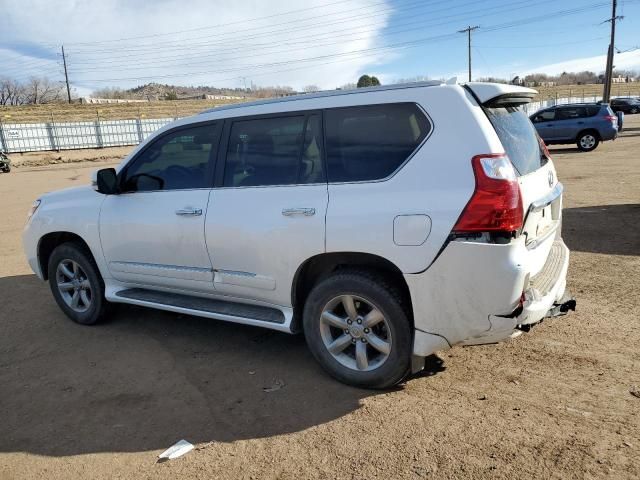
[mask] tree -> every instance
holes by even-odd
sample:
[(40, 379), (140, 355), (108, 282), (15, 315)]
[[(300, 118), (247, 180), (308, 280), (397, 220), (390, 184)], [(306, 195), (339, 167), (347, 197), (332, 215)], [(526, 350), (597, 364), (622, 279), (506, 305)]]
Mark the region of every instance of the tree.
[(25, 87), (25, 91), (26, 103), (35, 104), (42, 104), (54, 102), (60, 100), (63, 94), (64, 86), (63, 82), (51, 82), (47, 77), (31, 77)]
[(178, 97), (175, 91), (173, 91), (165, 93), (164, 98), (164, 100), (178, 100)]
[(371, 81), (371, 86), (380, 86), (381, 84), (378, 78), (374, 76), (372, 76), (370, 77)]
[(365, 74), (361, 76), (358, 80), (357, 84), (357, 88), (369, 87), (372, 85), (372, 81), (370, 76)]
[(316, 85), (308, 85), (303, 88), (303, 91), (307, 93), (312, 93), (317, 92), (321, 89)]

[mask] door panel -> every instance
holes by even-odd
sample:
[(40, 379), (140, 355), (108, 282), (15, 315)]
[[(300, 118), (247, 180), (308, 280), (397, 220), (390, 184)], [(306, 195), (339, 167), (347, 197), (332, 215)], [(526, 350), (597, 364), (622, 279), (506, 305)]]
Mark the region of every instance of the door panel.
[[(103, 251), (111, 273), (118, 281), (203, 291), (213, 291), (213, 278), (212, 267), (204, 241), (204, 220), (210, 190), (206, 189), (130, 193), (108, 196), (102, 205), (100, 219), (100, 234)], [(176, 214), (181, 210), (194, 211), (191, 215)]]
[(296, 270), (307, 259), (325, 251), (325, 217), (328, 199), (326, 184), (263, 187), (223, 188), (212, 191), (205, 224), (205, 235), (215, 272), (215, 287), (217, 292), (239, 297), (256, 299), (284, 306), (291, 306), (291, 287)]
[(116, 280), (148, 286), (170, 287), (182, 290), (210, 291), (214, 289), (212, 267), (204, 241), (204, 224), (222, 122), (203, 122), (178, 127), (168, 131), (149, 141), (118, 175), (120, 194), (107, 196), (101, 208), (100, 233), (103, 251), (111, 273)]

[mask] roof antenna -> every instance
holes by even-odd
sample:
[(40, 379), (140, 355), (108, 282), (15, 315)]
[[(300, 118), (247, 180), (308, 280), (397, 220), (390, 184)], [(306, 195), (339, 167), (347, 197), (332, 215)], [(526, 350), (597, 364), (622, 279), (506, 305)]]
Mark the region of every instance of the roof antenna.
[(456, 85), (458, 82), (457, 77), (455, 76), (450, 78), (444, 83), (447, 85)]

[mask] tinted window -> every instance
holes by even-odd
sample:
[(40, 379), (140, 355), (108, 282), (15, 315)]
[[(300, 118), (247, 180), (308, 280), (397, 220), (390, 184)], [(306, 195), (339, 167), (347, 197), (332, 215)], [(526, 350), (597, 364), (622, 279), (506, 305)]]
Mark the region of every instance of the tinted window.
[(404, 103), (330, 109), (325, 111), (325, 118), (328, 178), (330, 182), (362, 181), (382, 179), (392, 174), (412, 153), (427, 135), (430, 125), (426, 117), (415, 104)]
[(525, 175), (534, 171), (546, 163), (546, 158), (543, 154), (535, 128), (524, 113), (519, 109), (512, 107), (505, 108), (486, 108), (485, 110), (504, 148), (515, 168), (520, 175)]
[(162, 136), (147, 147), (135, 158), (125, 172), (122, 185), (124, 191), (144, 191), (206, 188), (208, 184), (206, 172), (211, 157), (217, 146), (216, 139), (215, 124), (210, 124), (203, 126), (180, 129)]
[(232, 125), (226, 158), (224, 186), (231, 187), (277, 185), (324, 182), (322, 161), (320, 120), (319, 115), (304, 116), (304, 115), (295, 116), (237, 121)]
[(583, 118), (587, 116), (585, 107), (564, 107), (559, 109), (558, 108), (557, 117), (558, 120), (568, 120), (572, 119)]
[(600, 112), (600, 108), (602, 108), (598, 105), (592, 105), (586, 107), (587, 111), (587, 116), (591, 117), (596, 115)]

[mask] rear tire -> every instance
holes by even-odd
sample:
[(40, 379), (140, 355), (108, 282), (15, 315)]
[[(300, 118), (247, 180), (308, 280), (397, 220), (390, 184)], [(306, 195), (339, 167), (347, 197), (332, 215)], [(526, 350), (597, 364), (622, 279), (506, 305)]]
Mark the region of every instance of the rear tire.
[(324, 369), (337, 380), (353, 386), (377, 389), (388, 388), (400, 382), (409, 374), (412, 352), (412, 332), (410, 320), (402, 301), (402, 296), (396, 288), (386, 283), (381, 276), (364, 271), (347, 271), (331, 276), (314, 287), (306, 300), (303, 317), (304, 334), (312, 354)]
[(588, 152), (595, 150), (599, 144), (600, 140), (598, 135), (591, 131), (581, 132), (577, 139), (577, 146), (581, 151)]
[(635, 107), (631, 109), (630, 112), (632, 114), (637, 114), (639, 110), (637, 109), (639, 108), (635, 108)]
[(109, 305), (104, 296), (105, 286), (98, 268), (91, 254), (86, 247), (78, 243), (70, 242), (59, 245), (53, 250), (48, 263), (48, 273), (50, 288), (55, 299), (62, 311), (74, 322), (84, 325), (94, 325), (106, 317)]

